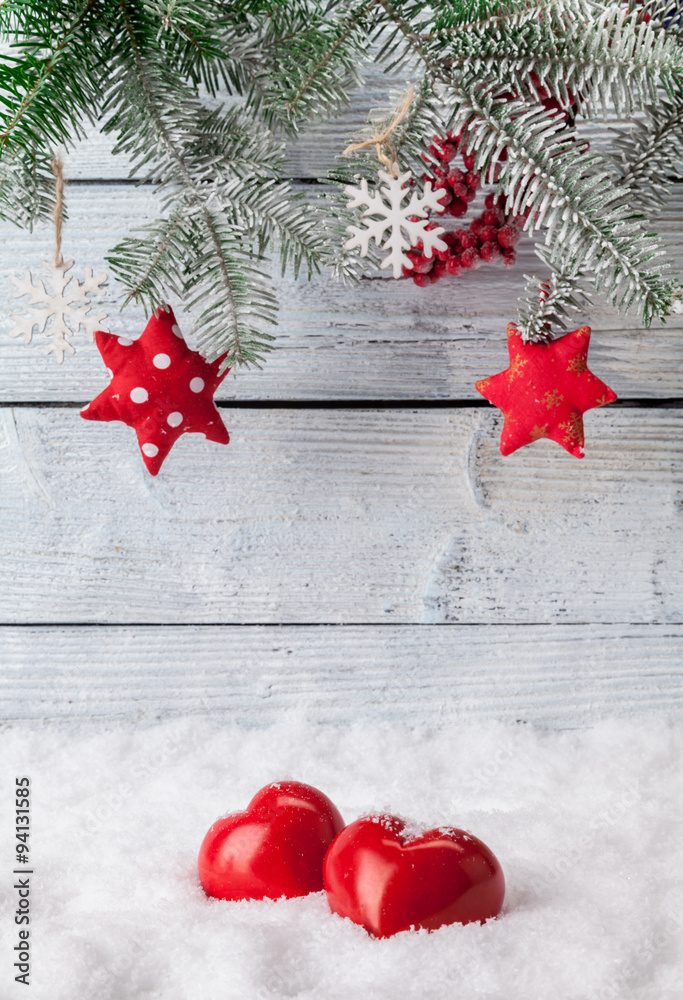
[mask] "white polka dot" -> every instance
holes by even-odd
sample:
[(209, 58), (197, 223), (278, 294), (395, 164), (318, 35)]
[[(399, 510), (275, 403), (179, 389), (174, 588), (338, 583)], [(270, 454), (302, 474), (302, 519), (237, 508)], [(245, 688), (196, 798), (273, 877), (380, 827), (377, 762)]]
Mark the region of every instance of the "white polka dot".
[(189, 386), (192, 392), (197, 393), (201, 392), (205, 385), (204, 380), (198, 377), (194, 377), (190, 382)]
[(155, 457), (158, 453), (159, 450), (157, 446), (151, 443), (144, 443), (141, 449), (144, 454), (148, 457)]
[(172, 327), (172, 331), (174, 335), (180, 338), (183, 336), (180, 328), (178, 324), (173, 324)]
[(112, 370), (108, 368), (107, 367), (107, 371), (109, 375), (111, 381), (112, 378), (113, 380), (114, 375)]
[(142, 387), (136, 387), (130, 391), (130, 397), (133, 402), (140, 404), (146, 402), (148, 399), (148, 394), (147, 390)]
[(165, 369), (169, 367), (171, 363), (170, 357), (167, 354), (161, 353), (153, 356), (153, 362), (154, 366), (160, 369)]
[(167, 419), (167, 423), (172, 427), (177, 427), (182, 423), (183, 417), (182, 413), (178, 411), (174, 411), (168, 415)]
[(132, 340), (127, 338), (119, 337), (117, 342), (122, 346), (126, 346), (124, 347), (130, 346), (134, 343), (133, 342)]

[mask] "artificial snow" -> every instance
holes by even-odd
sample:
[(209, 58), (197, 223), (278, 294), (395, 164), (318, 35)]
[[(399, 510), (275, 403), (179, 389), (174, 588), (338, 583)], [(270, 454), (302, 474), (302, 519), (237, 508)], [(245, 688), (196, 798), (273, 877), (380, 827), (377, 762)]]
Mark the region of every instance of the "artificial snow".
[[(139, 730), (124, 728), (95, 733), (9, 728), (0, 733), (3, 778), (0, 796), (0, 997), (60, 1000), (265, 1000), (294, 997), (304, 1000), (571, 1000), (673, 1000), (683, 995), (681, 811), (683, 738), (666, 723), (611, 721), (585, 731), (546, 732), (526, 726), (444, 724), (437, 728), (365, 723), (336, 729), (292, 717), (267, 730), (248, 729), (191, 718)], [(347, 822), (374, 810), (394, 812), (426, 827), (462, 826), (486, 842), (501, 861), (508, 885), (502, 916), (483, 925), (453, 926), (376, 941), (355, 924), (331, 914), (321, 892), (301, 899), (236, 903), (207, 899), (198, 882), (195, 859), (204, 834), (217, 816), (244, 808), (259, 787), (284, 776), (313, 784), (333, 799)], [(31, 987), (14, 984), (11, 970), (16, 893), (12, 888), (13, 777), (26, 774), (32, 779), (32, 861)]]

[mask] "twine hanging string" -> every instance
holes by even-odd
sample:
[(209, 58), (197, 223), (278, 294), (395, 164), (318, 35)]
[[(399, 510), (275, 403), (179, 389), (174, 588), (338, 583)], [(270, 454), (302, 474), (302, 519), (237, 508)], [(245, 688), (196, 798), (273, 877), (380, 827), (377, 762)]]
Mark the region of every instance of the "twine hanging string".
[(63, 217), (63, 200), (64, 189), (63, 166), (61, 157), (57, 156), (52, 161), (52, 171), (56, 179), (56, 191), (54, 215), (56, 246), (55, 255), (55, 266), (60, 266), (64, 263), (61, 251)]
[[(378, 159), (386, 167), (393, 178), (398, 176), (395, 154), (389, 140), (394, 131), (408, 113), (414, 97), (414, 88), (411, 86), (401, 106), (388, 126), (382, 133), (376, 134), (366, 141), (351, 144), (343, 151), (343, 155), (348, 156), (354, 152), (368, 148), (374, 145), (376, 148)], [(391, 159), (385, 154), (382, 147), (386, 147), (390, 154)]]

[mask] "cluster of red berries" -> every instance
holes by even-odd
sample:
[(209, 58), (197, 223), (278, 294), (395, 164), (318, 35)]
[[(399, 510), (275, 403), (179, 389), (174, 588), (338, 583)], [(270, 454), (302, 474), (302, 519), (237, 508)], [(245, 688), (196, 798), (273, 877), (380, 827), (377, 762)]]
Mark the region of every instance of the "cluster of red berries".
[[(441, 239), (448, 245), (444, 251), (435, 251), (432, 257), (424, 257), (422, 241), (408, 255), (413, 268), (403, 267), (403, 275), (412, 277), (417, 286), (424, 287), (448, 275), (459, 276), (467, 270), (475, 270), (484, 263), (491, 263), (501, 259), (506, 267), (514, 266), (516, 259), (515, 247), (521, 236), (517, 223), (523, 222), (523, 218), (506, 216), (503, 210), (504, 197), (497, 198), (491, 193), (485, 198), (485, 211), (471, 222), (468, 229), (451, 230), (441, 234)], [(459, 219), (465, 214), (469, 203), (473, 201), (481, 185), (481, 174), (474, 171), (474, 157), (463, 148), (461, 137), (449, 134), (445, 140), (436, 136), (428, 151), (444, 165), (433, 166), (431, 175), (425, 175), (423, 179), (431, 181), (436, 190), (446, 190), (440, 201), (445, 207), (445, 213)], [(459, 169), (452, 164), (459, 152), (463, 156), (465, 171)], [(431, 221), (426, 227), (430, 231), (440, 224)]]

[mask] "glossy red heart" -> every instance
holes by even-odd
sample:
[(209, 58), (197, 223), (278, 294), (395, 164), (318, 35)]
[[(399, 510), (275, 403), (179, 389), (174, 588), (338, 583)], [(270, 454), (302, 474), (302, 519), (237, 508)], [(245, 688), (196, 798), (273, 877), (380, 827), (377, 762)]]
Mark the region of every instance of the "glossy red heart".
[(335, 839), (327, 853), (324, 864), (324, 882), (330, 907), (335, 913), (349, 918), (377, 937), (388, 937), (411, 927), (435, 929), (445, 924), (484, 921), (498, 914), (503, 904), (505, 885), (501, 866), (489, 848), (477, 838), (459, 829), (443, 827), (412, 836), (405, 832), (405, 823), (393, 815), (379, 815), (360, 819), (346, 827)]
[(301, 896), (323, 889), (322, 867), (325, 854), (333, 839), (344, 827), (343, 818), (328, 797), (313, 787), (296, 781), (280, 781), (262, 788), (253, 798), (245, 811), (232, 814), (216, 821), (205, 836), (199, 852), (198, 866), (200, 881), (208, 895), (229, 900), (272, 898)]

